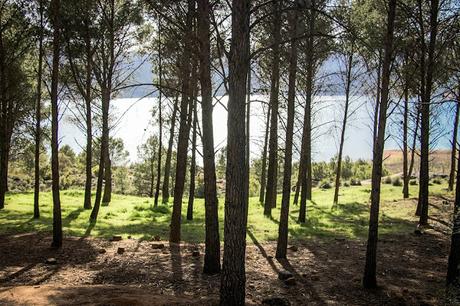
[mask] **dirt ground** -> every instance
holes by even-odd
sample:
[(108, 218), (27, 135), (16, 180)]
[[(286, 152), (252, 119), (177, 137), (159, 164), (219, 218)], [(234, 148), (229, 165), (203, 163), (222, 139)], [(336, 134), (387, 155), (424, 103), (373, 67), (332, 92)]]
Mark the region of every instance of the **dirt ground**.
[[(141, 241), (130, 239), (111, 241), (104, 239), (67, 237), (60, 250), (50, 249), (51, 237), (46, 234), (29, 233), (25, 234), (0, 236), (0, 305), (218, 305), (219, 276), (203, 276), (202, 271), (204, 245), (181, 244), (177, 245), (159, 241)], [(421, 235), (406, 233), (387, 235), (380, 240), (378, 252), (378, 276), (379, 290), (364, 290), (361, 285), (366, 243), (360, 240), (334, 239), (312, 239), (292, 243), (298, 250), (288, 250), (288, 260), (279, 261), (274, 258), (276, 243), (259, 243), (250, 231), (246, 262), (247, 280), (246, 295), (248, 305), (259, 305), (265, 298), (278, 297), (286, 299), (293, 305), (439, 305), (444, 303), (444, 284), (449, 246), (449, 231), (448, 212), (451, 206), (437, 201), (432, 216), (433, 227)], [(294, 275), (295, 284), (287, 285), (277, 277), (280, 270), (290, 271)], [(48, 258), (55, 258), (57, 262), (53, 264), (47, 263)], [(124, 248), (124, 254), (118, 254), (118, 248)]]

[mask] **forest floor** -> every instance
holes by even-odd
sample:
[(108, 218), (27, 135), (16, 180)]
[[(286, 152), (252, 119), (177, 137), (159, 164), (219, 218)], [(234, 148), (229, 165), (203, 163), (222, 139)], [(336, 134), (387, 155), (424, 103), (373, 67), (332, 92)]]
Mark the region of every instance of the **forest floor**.
[[(204, 244), (194, 243), (171, 244), (157, 239), (137, 239), (124, 237), (119, 242), (104, 238), (66, 236), (61, 250), (50, 249), (51, 236), (45, 232), (29, 233), (7, 233), (0, 235), (0, 305), (13, 305), (211, 305), (218, 304), (220, 276), (203, 276), (202, 271)], [(274, 258), (276, 242), (260, 239), (259, 234), (249, 227), (246, 266), (247, 283), (246, 288), (247, 304), (260, 305), (265, 299), (275, 297), (285, 299), (293, 305), (439, 305), (444, 303), (444, 284), (449, 246), (449, 234), (452, 206), (451, 197), (433, 195), (430, 199), (430, 226), (420, 236), (414, 233), (416, 219), (400, 221), (407, 222), (406, 227), (397, 227), (400, 232), (388, 232), (380, 236), (378, 252), (378, 276), (379, 290), (363, 290), (361, 283), (365, 257), (366, 240), (361, 237), (341, 236), (316, 236), (300, 239), (291, 239), (288, 259), (279, 261)], [(384, 210), (397, 209), (401, 210), (412, 209), (416, 204), (416, 199), (385, 202)], [(277, 278), (279, 270), (288, 270), (294, 275), (295, 283), (287, 284)], [(57, 262), (46, 262), (53, 257)], [(124, 251), (119, 254), (120, 247)]]

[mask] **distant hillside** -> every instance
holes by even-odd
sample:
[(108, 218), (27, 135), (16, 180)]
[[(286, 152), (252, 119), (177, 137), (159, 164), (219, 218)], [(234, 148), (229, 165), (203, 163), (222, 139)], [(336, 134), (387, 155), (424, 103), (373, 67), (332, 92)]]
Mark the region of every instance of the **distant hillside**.
[[(450, 166), (450, 158), (451, 150), (435, 150), (430, 155), (430, 172), (438, 174), (449, 174)], [(403, 170), (403, 155), (401, 150), (386, 150), (384, 153), (384, 166), (389, 170), (391, 174), (401, 173)], [(411, 175), (418, 176), (418, 171), (420, 163), (420, 159), (416, 152), (415, 156), (414, 171)], [(409, 154), (409, 163), (410, 161), (410, 152)]]

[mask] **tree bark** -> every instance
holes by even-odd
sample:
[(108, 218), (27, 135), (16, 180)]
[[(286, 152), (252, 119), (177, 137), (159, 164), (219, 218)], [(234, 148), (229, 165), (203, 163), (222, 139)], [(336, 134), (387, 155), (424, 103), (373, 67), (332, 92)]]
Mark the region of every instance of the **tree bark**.
[(448, 286), (454, 284), (458, 285), (459, 281), (460, 271), (459, 267), (460, 265), (460, 162), (457, 166), (456, 183), (456, 190), (454, 208), (453, 221), (453, 225), (451, 239), (451, 246), (449, 255), (448, 260), (448, 264), (446, 282)]
[(187, 162), (187, 155), (189, 132), (187, 120), (187, 111), (190, 106), (191, 90), (191, 51), (190, 49), (192, 45), (191, 37), (193, 34), (193, 17), (195, 8), (195, 4), (194, 0), (188, 0), (188, 7), (186, 21), (186, 31), (184, 34), (184, 48), (182, 56), (181, 70), (182, 78), (182, 91), (180, 111), (180, 121), (178, 141), (177, 159), (174, 194), (173, 209), (170, 228), (170, 242), (179, 243), (181, 238), (181, 222), (182, 200), (185, 181)]
[(202, 129), (204, 180), (205, 212), (205, 253), (203, 273), (208, 274), (215, 274), (220, 272), (220, 247), (217, 194), (216, 183), (216, 174), (214, 146), (213, 127), (213, 116), (212, 93), (210, 47), (210, 19), (211, 9), (209, 0), (198, 0), (198, 29), (199, 51), (199, 67), (201, 91), (202, 101), (201, 100), (202, 116)]
[(409, 106), (409, 102), (408, 85), (406, 80), (404, 91), (404, 104), (403, 127), (403, 182), (403, 198), (405, 199), (409, 198), (409, 182), (410, 178), (408, 174), (408, 124)]
[(300, 223), (305, 223), (307, 211), (307, 200), (311, 200), (311, 191), (312, 187), (311, 174), (311, 106), (313, 93), (314, 61), (314, 36), (313, 36), (315, 29), (315, 1), (311, 0), (311, 8), (309, 14), (309, 21), (308, 30), (309, 36), (307, 40), (306, 54), (307, 58), (306, 85), (306, 97), (304, 119), (304, 125), (302, 139), (299, 170), (299, 178), (301, 183), (300, 200), (300, 205), (298, 221)]
[(460, 112), (460, 83), (458, 86), (458, 90), (459, 90), (457, 99), (456, 104), (456, 108), (454, 122), (452, 141), (451, 158), (451, 166), (448, 185), (448, 190), (452, 192), (454, 184), (455, 178), (455, 172), (457, 156), (457, 140), (458, 128)]
[(353, 49), (353, 41), (351, 44), (351, 50), (349, 55), (348, 53), (348, 59), (346, 75), (345, 101), (344, 115), (342, 123), (342, 127), (340, 141), (338, 156), (336, 174), (335, 185), (335, 189), (333, 203), (334, 208), (338, 203), (339, 191), (341, 180), (341, 173), (342, 159), (345, 137), (345, 132), (348, 119), (348, 114), (350, 98), (350, 94), (352, 79), (352, 74), (353, 54), (354, 50)]
[(289, 19), (289, 27), (292, 38), (291, 46), (289, 56), (289, 71), (287, 109), (288, 118), (287, 116), (286, 136), (284, 160), (283, 187), (282, 202), (281, 207), (279, 229), (276, 254), (276, 258), (286, 258), (288, 239), (289, 207), (290, 203), (291, 191), (292, 158), (293, 139), (295, 112), (296, 79), (298, 56), (298, 43), (295, 38), (298, 36), (297, 30), (298, 16), (298, 12), (295, 10), (290, 13), (291, 15)]
[(108, 146), (108, 118), (109, 98), (110, 94), (107, 88), (102, 88), (102, 99), (101, 103), (102, 109), (102, 135), (101, 142), (100, 157), (98, 173), (98, 177), (96, 189), (95, 201), (90, 217), (90, 222), (96, 222), (101, 202), (102, 194), (102, 190), (105, 166), (107, 154), (104, 154), (109, 150), (105, 147)]
[(250, 29), (249, 25), (250, 11), (250, 0), (232, 0), (232, 34), (229, 61), (229, 92), (227, 128), (228, 132), (226, 183), (224, 242), (224, 251), (220, 295), (220, 305), (245, 305), (245, 285), (246, 281), (245, 270), (245, 261), (247, 214), (247, 191), (245, 187), (246, 168), (245, 161), (246, 142), (244, 125), (245, 121), (245, 107), (248, 69), (250, 60), (249, 51), (249, 41)]
[(192, 136), (192, 147), (191, 151), (192, 151), (190, 171), (190, 178), (189, 193), (187, 213), (187, 220), (193, 220), (193, 209), (195, 193), (195, 188), (196, 166), (196, 153), (197, 131), (197, 103), (195, 100), (193, 103), (193, 113)]
[(169, 133), (169, 140), (165, 163), (165, 170), (163, 182), (162, 193), (162, 203), (164, 204), (169, 202), (169, 182), (170, 178), (172, 153), (174, 141), (175, 126), (177, 113), (178, 109), (178, 102), (180, 98), (176, 97), (173, 108), (173, 112), (171, 118), (171, 125)]
[(415, 127), (412, 141), (412, 145), (411, 158), (408, 171), (408, 177), (411, 178), (415, 161), (415, 153), (417, 140), (419, 125), (420, 117), (420, 113), (418, 109), (417, 108), (416, 119), (416, 123)]
[(366, 259), (363, 282), (364, 288), (374, 288), (377, 286), (376, 275), (376, 259), (378, 236), (378, 225), (382, 169), (383, 156), (387, 115), (387, 111), (389, 100), (389, 93), (393, 47), (394, 27), (396, 11), (396, 0), (389, 0), (389, 8), (387, 22), (387, 29), (384, 46), (385, 50), (384, 55), (381, 90), (381, 98), (379, 110), (379, 115), (377, 137), (374, 142), (373, 153), (372, 183), (370, 216), (368, 237), (366, 255)]
[(84, 205), (84, 209), (91, 209), (92, 207), (91, 203), (92, 175), (92, 163), (93, 153), (92, 142), (93, 142), (92, 119), (92, 57), (91, 36), (89, 24), (89, 20), (87, 18), (85, 21), (85, 38), (86, 60), (86, 71), (85, 94), (86, 118), (86, 175), (85, 186)]
[(109, 156), (108, 150), (106, 150), (107, 152), (106, 161), (105, 166), (106, 168), (104, 172), (105, 181), (104, 188), (104, 192), (102, 202), (106, 205), (107, 205), (111, 202), (112, 186), (112, 164), (111, 160)]
[(41, 103), (41, 99), (43, 67), (44, 50), (43, 45), (44, 34), (43, 13), (44, 10), (43, 5), (43, 1), (39, 0), (39, 5), (40, 25), (39, 44), (38, 69), (37, 80), (37, 97), (35, 115), (35, 145), (34, 168), (34, 219), (38, 219), (40, 216), (39, 202), (40, 184), (40, 157), (41, 135), (41, 111), (42, 107)]
[(159, 112), (158, 116), (159, 126), (159, 147), (158, 152), (157, 175), (157, 180), (155, 190), (154, 207), (158, 207), (158, 202), (160, 190), (161, 178), (162, 151), (163, 144), (162, 143), (162, 132), (163, 134), (162, 127), (163, 123), (162, 114), (162, 91), (161, 87), (162, 83), (162, 61), (161, 38), (161, 20), (159, 16), (158, 17), (158, 56), (159, 86), (160, 87), (159, 94)]
[(297, 178), (295, 189), (294, 200), (293, 202), (296, 206), (298, 203), (298, 201), (300, 192), (300, 188), (301, 182), (300, 178)]
[(272, 34), (273, 36), (272, 63), (271, 85), (270, 94), (271, 120), (270, 127), (269, 150), (267, 177), (266, 196), (264, 206), (264, 215), (270, 217), (272, 208), (276, 207), (277, 193), (277, 181), (278, 159), (278, 135), (279, 91), (280, 67), (280, 47), (279, 43), (281, 40), (281, 1), (280, 0), (273, 2), (273, 13), (274, 17)]
[[(428, 59), (426, 73), (425, 91), (422, 96), (421, 115), (421, 140), (420, 171), (420, 187), (418, 205), (420, 209), (420, 214), (419, 225), (428, 225), (428, 208), (429, 204), (428, 200), (429, 192), (429, 161), (430, 115), (430, 110), (431, 94), (433, 82), (433, 75), (435, 68), (435, 54), (438, 20), (439, 0), (431, 0), (430, 17), (430, 37), (428, 51)], [(425, 45), (424, 40), (421, 45)]]
[(268, 140), (270, 124), (271, 112), (271, 108), (268, 104), (267, 117), (265, 133), (264, 144), (262, 155), (262, 162), (260, 182), (260, 188), (259, 201), (260, 203), (264, 203), (265, 198), (266, 178), (266, 171), (268, 144)]
[(52, 187), (53, 205), (53, 234), (52, 247), (56, 247), (58, 248), (62, 246), (62, 228), (59, 178), (59, 146), (58, 126), (59, 122), (58, 97), (59, 68), (60, 58), (60, 35), (61, 31), (60, 8), (60, 0), (52, 0), (51, 6), (53, 22), (53, 50), (51, 92), (52, 131), (51, 148)]

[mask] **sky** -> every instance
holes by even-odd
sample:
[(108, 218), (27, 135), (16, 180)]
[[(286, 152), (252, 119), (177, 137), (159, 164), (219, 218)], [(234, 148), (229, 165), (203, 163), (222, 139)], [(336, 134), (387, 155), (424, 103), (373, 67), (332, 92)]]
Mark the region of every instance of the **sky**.
[[(152, 107), (158, 103), (157, 98), (125, 98), (112, 100), (111, 110), (119, 119), (119, 123), (111, 132), (111, 137), (121, 138), (124, 142), (125, 148), (129, 153), (129, 160), (133, 162), (137, 161), (137, 147), (146, 141), (149, 136), (158, 131), (158, 125), (152, 126)], [(342, 115), (343, 96), (325, 96), (314, 98), (314, 127), (312, 148), (314, 161), (329, 161), (338, 151), (338, 137), (340, 129), (334, 122), (340, 122)], [(370, 161), (372, 154), (371, 138), (371, 120), (368, 109), (363, 103), (367, 102), (362, 97), (351, 100), (351, 110), (358, 109), (351, 117), (347, 128), (344, 149), (344, 155), (348, 155), (354, 159), (362, 158)], [(251, 107), (251, 123), (250, 127), (251, 143), (251, 159), (259, 158), (261, 154), (265, 127), (265, 115), (261, 102), (252, 102)], [(60, 131), (61, 145), (68, 144), (77, 152), (81, 152), (85, 142), (84, 134), (71, 123), (70, 112), (62, 118)], [(226, 145), (227, 129), (227, 110), (220, 104), (216, 104), (213, 115), (215, 145), (217, 150)], [(449, 134), (447, 133), (437, 143), (436, 148), (449, 148)], [(388, 137), (385, 149), (397, 149), (398, 145), (393, 137)], [(259, 96), (253, 96), (251, 100), (260, 101), (267, 101), (269, 97)], [(169, 126), (163, 126), (163, 137), (168, 137)], [(388, 130), (394, 132), (399, 130), (390, 123)], [(169, 115), (169, 108), (164, 100), (163, 109)], [(227, 102), (227, 97), (223, 97), (221, 101), (224, 106)], [(280, 138), (284, 139), (283, 130), (279, 129)], [(449, 129), (450, 123), (446, 122), (445, 130)], [(199, 150), (201, 151), (201, 143), (198, 139)], [(300, 130), (297, 135), (300, 142)], [(281, 139), (278, 144), (284, 145)], [(301, 108), (298, 112), (304, 112)]]

